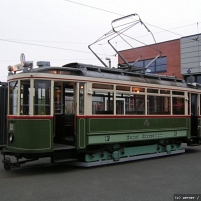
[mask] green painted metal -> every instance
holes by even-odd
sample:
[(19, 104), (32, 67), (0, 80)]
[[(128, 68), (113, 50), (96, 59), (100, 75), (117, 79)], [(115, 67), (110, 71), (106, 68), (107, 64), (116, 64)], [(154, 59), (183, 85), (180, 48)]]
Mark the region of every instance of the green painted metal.
[(48, 152), (52, 151), (53, 141), (53, 123), (52, 119), (9, 119), (8, 124), (10, 132), (13, 132), (14, 136), (14, 141), (10, 143), (7, 147), (7, 149), (14, 152), (23, 153), (41, 153)]
[(165, 152), (169, 154), (172, 152), (170, 151), (174, 151), (182, 149), (180, 145), (174, 144), (169, 145), (165, 147), (162, 146), (157, 144), (152, 144), (154, 145), (149, 145), (133, 147), (127, 147), (119, 150), (112, 153), (110, 153), (106, 151), (100, 152), (93, 154), (85, 154), (85, 161), (87, 162), (91, 162), (108, 160), (114, 159), (112, 160), (117, 161), (121, 158), (135, 156), (149, 154), (157, 153), (161, 153)]
[[(187, 118), (174, 118), (170, 117), (172, 118), (101, 118), (93, 118), (87, 119), (88, 127), (87, 133), (89, 134), (91, 133), (108, 132), (121, 132), (128, 131), (138, 132), (143, 129), (149, 130), (168, 129), (181, 128), (186, 129), (187, 127)], [(148, 123), (148, 126), (145, 125)]]
[(127, 118), (99, 118), (95, 118), (91, 117), (84, 120), (79, 118), (77, 121), (77, 149), (81, 149), (85, 148), (89, 145), (98, 144), (121, 143), (126, 143), (134, 141), (138, 141), (153, 140), (173, 138), (179, 138), (186, 137), (190, 136), (190, 118), (184, 117), (180, 117), (182, 118), (177, 117), (173, 118), (173, 117), (167, 118), (153, 117), (153, 118), (149, 116), (148, 118)]
[(78, 124), (77, 129), (77, 148), (80, 149), (85, 148), (86, 146), (86, 137), (87, 139), (86, 132), (86, 125), (87, 127), (86, 123), (86, 119), (82, 118), (77, 120), (77, 126)]
[[(84, 149), (89, 145), (101, 144), (120, 143), (125, 143), (137, 141), (143, 141), (159, 139), (175, 138), (179, 138), (188, 136), (189, 130), (188, 128), (189, 124), (189, 120), (186, 118), (110, 118), (77, 118), (76, 148), (79, 150)], [(53, 119), (9, 119), (8, 123), (9, 129), (12, 127), (14, 135), (14, 141), (7, 146), (8, 150), (17, 152), (22, 153), (42, 153), (49, 152), (53, 151)]]
[(88, 136), (88, 144), (97, 144), (102, 143), (100, 144), (107, 143), (114, 143), (119, 142), (117, 143), (123, 142), (140, 141), (161, 139), (174, 138), (182, 137), (186, 137), (186, 130), (179, 130), (177, 131), (168, 131), (150, 132), (146, 132), (135, 134), (130, 133), (122, 134), (104, 134), (94, 135)]

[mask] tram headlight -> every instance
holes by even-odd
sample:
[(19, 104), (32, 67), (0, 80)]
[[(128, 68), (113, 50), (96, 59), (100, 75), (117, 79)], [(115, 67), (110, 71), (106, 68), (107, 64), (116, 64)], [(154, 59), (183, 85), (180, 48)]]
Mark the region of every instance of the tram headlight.
[(14, 134), (11, 132), (9, 132), (9, 142), (13, 142), (14, 140)]

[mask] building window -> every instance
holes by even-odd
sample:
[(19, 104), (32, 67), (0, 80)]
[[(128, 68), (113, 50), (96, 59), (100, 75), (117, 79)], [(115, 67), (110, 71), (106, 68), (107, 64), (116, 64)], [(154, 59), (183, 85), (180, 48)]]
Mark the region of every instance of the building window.
[(197, 83), (201, 83), (201, 76), (199, 75), (196, 76), (196, 81)]
[[(167, 58), (165, 57), (161, 57), (159, 58), (158, 58), (147, 68), (146, 73), (153, 73), (166, 72), (167, 70)], [(134, 65), (137, 67), (141, 67), (143, 68), (147, 66), (153, 59), (146, 59), (148, 60), (143, 60), (139, 61)]]

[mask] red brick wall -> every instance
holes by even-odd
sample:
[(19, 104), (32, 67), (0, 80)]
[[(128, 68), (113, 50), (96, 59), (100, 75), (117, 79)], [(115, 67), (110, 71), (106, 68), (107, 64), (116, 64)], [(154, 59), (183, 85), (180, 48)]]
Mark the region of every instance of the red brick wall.
[[(176, 40), (175, 40), (159, 43), (157, 44), (159, 49), (162, 53), (161, 57), (162, 56), (166, 56), (167, 58), (167, 72), (161, 73), (160, 74), (172, 76), (183, 79), (183, 75), (182, 77), (181, 72), (180, 51), (180, 40), (178, 39)], [(143, 55), (142, 56), (141, 60), (144, 60), (154, 58), (158, 55), (158, 52), (154, 49), (157, 49), (156, 45), (149, 45), (151, 46), (147, 46), (136, 48), (135, 48), (139, 53), (138, 55), (135, 50), (128, 50), (122, 51), (120, 52), (123, 56), (128, 62), (132, 62), (139, 58), (139, 54)], [(118, 63), (124, 63), (119, 56), (118, 61)]]

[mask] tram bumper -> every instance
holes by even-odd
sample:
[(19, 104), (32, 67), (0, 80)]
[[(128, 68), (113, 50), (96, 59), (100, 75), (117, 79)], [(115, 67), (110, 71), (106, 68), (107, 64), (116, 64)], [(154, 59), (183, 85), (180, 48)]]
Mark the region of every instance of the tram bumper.
[[(14, 167), (18, 167), (20, 166), (20, 162), (19, 164), (18, 159), (20, 158), (19, 154), (14, 153), (10, 151), (5, 148), (4, 147), (1, 151), (2, 156), (3, 154), (3, 159), (2, 161), (4, 165), (4, 169), (7, 170), (9, 170)], [(5, 157), (7, 156), (14, 156), (17, 160), (18, 161), (13, 163), (13, 161), (12, 163), (9, 157)]]
[(17, 154), (6, 149), (6, 147), (5, 147), (1, 150), (1, 154), (5, 157), (6, 155), (11, 156), (19, 157), (20, 154)]
[[(2, 162), (4, 165), (4, 169), (6, 170), (10, 170), (11, 168), (20, 167), (20, 165), (28, 162), (37, 160), (39, 159), (35, 157), (35, 158), (28, 159), (20, 161), (18, 160), (20, 159), (24, 157), (24, 156), (18, 153), (15, 153), (6, 149), (7, 148), (5, 148), (1, 150), (1, 154), (3, 155), (3, 159)], [(6, 156), (12, 156), (16, 158), (16, 162), (11, 162), (11, 159), (8, 157)]]

